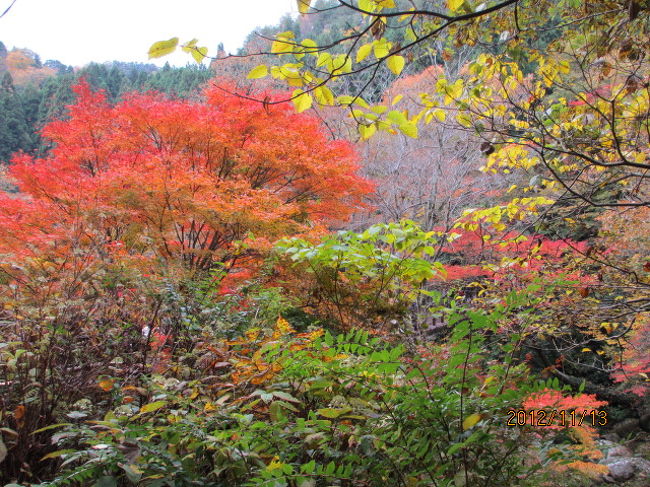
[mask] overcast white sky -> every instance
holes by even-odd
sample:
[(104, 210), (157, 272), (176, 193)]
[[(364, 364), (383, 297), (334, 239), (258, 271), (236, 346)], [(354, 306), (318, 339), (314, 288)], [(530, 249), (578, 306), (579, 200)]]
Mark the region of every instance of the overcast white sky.
[[(219, 42), (223, 42), (227, 52), (235, 52), (249, 32), (256, 27), (274, 24), (286, 13), (297, 14), (296, 0), (16, 0), (14, 6), (0, 21), (0, 39), (8, 49), (15, 47), (28, 48), (39, 54), (42, 60), (57, 59), (65, 64), (79, 66), (91, 61), (102, 62), (114, 60), (141, 62), (148, 62), (147, 51), (153, 42), (178, 36), (181, 42), (190, 40), (195, 37), (214, 54)], [(167, 61), (171, 64), (184, 65), (192, 60), (185, 53), (166, 57), (154, 63), (160, 65)], [(0, 0), (0, 14), (12, 1)]]

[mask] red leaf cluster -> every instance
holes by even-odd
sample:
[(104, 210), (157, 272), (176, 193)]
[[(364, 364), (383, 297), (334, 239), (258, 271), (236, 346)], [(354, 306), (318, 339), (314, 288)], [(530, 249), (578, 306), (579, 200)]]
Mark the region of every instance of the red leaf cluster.
[(322, 231), (328, 224), (345, 219), (362, 204), (361, 198), (373, 188), (371, 184), (357, 175), (357, 158), (349, 142), (329, 140), (318, 119), (297, 113), (287, 104), (267, 107), (229, 94), (213, 86), (206, 89), (203, 102), (172, 100), (155, 93), (129, 95), (115, 107), (108, 104), (103, 92), (92, 92), (84, 81), (75, 87), (77, 102), (69, 108), (69, 119), (49, 123), (42, 132), (56, 144), (50, 155), (41, 159), (19, 154), (13, 159), (10, 174), (21, 192), (18, 198), (0, 192), (0, 224), (6, 231), (0, 241), (0, 251), (19, 258), (40, 256), (53, 248), (62, 256), (69, 255), (72, 248), (90, 248), (102, 258), (165, 263), (176, 262), (189, 269), (207, 269), (216, 261), (238, 263), (269, 248), (274, 240), (283, 236)]

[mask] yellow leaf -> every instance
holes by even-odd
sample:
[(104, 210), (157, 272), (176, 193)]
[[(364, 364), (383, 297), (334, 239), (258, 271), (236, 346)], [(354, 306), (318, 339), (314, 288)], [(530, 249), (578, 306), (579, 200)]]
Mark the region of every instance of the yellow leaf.
[(208, 50), (207, 47), (200, 47), (196, 48), (196, 47), (191, 50), (191, 54), (195, 61), (199, 64), (201, 64), (203, 60), (207, 55)]
[(331, 72), (334, 74), (336, 71), (336, 74), (343, 74), (351, 72), (352, 68), (352, 58), (344, 54), (336, 56), (332, 63), (332, 67)]
[(376, 132), (376, 128), (375, 124), (370, 124), (372, 125), (359, 125), (359, 131), (362, 138), (362, 139), (366, 140), (370, 138)]
[(406, 30), (405, 37), (406, 40), (410, 42), (413, 42), (417, 40), (417, 37), (413, 29), (409, 26)]
[(306, 14), (309, 10), (310, 8), (311, 0), (297, 0), (297, 4), (299, 13), (302, 14)]
[(293, 31), (288, 30), (277, 34), (276, 37), (278, 39), (288, 39), (292, 40), (295, 39), (295, 35)]
[(219, 407), (213, 403), (211, 402), (207, 402), (204, 406), (203, 410), (205, 411), (203, 412), (211, 412), (219, 409)]
[(490, 376), (486, 378), (483, 385), (486, 386), (490, 384), (491, 383), (497, 379), (493, 376)]
[(164, 401), (160, 400), (162, 401), (157, 401), (144, 405), (140, 408), (140, 412), (143, 413), (147, 413), (155, 411), (167, 405), (167, 401)]
[(317, 67), (322, 67), (331, 63), (332, 59), (330, 53), (326, 52), (323, 52), (318, 55), (318, 58), (316, 64)]
[(179, 37), (174, 37), (168, 40), (155, 42), (150, 48), (148, 52), (149, 59), (162, 57), (175, 51), (179, 41)]
[(283, 465), (285, 465), (284, 463), (280, 462), (279, 461), (279, 457), (275, 456), (269, 464), (267, 465), (266, 470), (271, 471), (278, 469), (282, 469)]
[(323, 85), (318, 87), (314, 89), (313, 94), (317, 101), (321, 105), (334, 105), (334, 96), (331, 90), (327, 86)]
[(476, 413), (470, 415), (465, 418), (462, 424), (463, 431), (465, 431), (471, 428), (482, 419), (481, 415)]
[(278, 54), (289, 53), (293, 51), (294, 44), (291, 40), (282, 37), (278, 37), (278, 39), (273, 42), (271, 48), (271, 53)]
[(285, 335), (289, 333), (295, 332), (295, 331), (287, 320), (280, 316), (279, 316), (276, 322), (276, 331), (280, 332), (281, 334)]
[(303, 92), (302, 90), (295, 90), (293, 93), (293, 101), (296, 111), (300, 113), (310, 108), (311, 108), (313, 100), (311, 95)]
[(395, 110), (391, 110), (388, 114), (386, 118), (394, 123), (399, 126), (400, 125), (408, 123), (408, 121), (405, 114), (402, 112)]
[(304, 81), (301, 76), (297, 75), (288, 75), (284, 78), (289, 86), (297, 87), (301, 87), (305, 85)]
[(433, 116), (440, 122), (444, 122), (446, 118), (446, 113), (444, 110), (440, 109), (436, 109), (432, 111)]
[(375, 3), (371, 0), (359, 0), (359, 2), (358, 7), (365, 12), (371, 12), (371, 13), (375, 11), (376, 3)]
[(250, 329), (245, 332), (245, 335), (248, 341), (255, 341), (259, 337), (260, 333), (261, 330), (259, 328), (255, 327), (255, 328)]
[(418, 131), (417, 127), (414, 123), (410, 122), (407, 122), (402, 124), (398, 127), (401, 132), (406, 135), (412, 138), (417, 138), (418, 136)]
[(605, 330), (606, 333), (610, 334), (615, 330), (617, 329), (618, 325), (619, 324), (614, 323), (604, 322), (602, 323), (601, 324), (601, 328)]
[(372, 49), (372, 44), (363, 44), (358, 50), (356, 56), (356, 61), (357, 63), (361, 62), (371, 53)]
[(457, 116), (456, 118), (458, 122), (458, 123), (464, 127), (468, 128), (472, 126), (472, 122), (469, 116), (465, 113), (460, 112)]
[(447, 4), (449, 9), (454, 12), (460, 9), (464, 2), (464, 0), (447, 0)]
[(589, 349), (591, 348), (585, 347), (581, 349), (581, 352), (590, 352), (593, 350)]
[(387, 66), (395, 75), (399, 75), (402, 71), (405, 65), (405, 60), (404, 56), (394, 55), (387, 59)]
[(251, 70), (248, 74), (247, 77), (249, 79), (257, 79), (266, 77), (268, 74), (268, 67), (265, 65), (259, 65)]
[(451, 85), (447, 85), (447, 95), (453, 99), (458, 99), (462, 93), (463, 91), (463, 79), (459, 79)]
[(198, 39), (195, 38), (193, 39), (182, 46), (182, 51), (190, 53), (195, 46), (198, 41)]
[(369, 109), (370, 109), (370, 105), (362, 98), (363, 97), (357, 96), (354, 101), (355, 103), (356, 104), (364, 108)]
[(391, 103), (391, 105), (394, 105), (398, 103), (403, 97), (403, 95), (399, 94), (394, 97)]
[(373, 44), (373, 49), (375, 57), (378, 59), (386, 57), (389, 53), (392, 44), (386, 40), (382, 38), (381, 40), (377, 41)]

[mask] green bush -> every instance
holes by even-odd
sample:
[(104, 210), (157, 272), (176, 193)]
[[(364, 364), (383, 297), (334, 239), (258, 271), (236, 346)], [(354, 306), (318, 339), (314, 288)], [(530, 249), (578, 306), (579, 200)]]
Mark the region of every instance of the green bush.
[[(411, 353), (381, 337), (359, 329), (335, 336), (318, 329), (298, 334), (281, 317), (273, 330), (251, 329), (238, 340), (215, 343), (205, 346), (221, 358), (206, 371), (189, 370), (190, 379), (154, 375), (143, 390), (115, 381), (113, 401), (124, 404), (93, 420), (64, 426), (56, 437), (60, 450), (50, 456), (62, 459), (61, 472), (49, 485), (82, 484), (110, 485), (185, 486), (195, 485), (316, 486), (337, 485), (480, 486), (527, 485), (542, 473), (541, 467), (554, 461), (549, 438), (545, 444), (531, 428), (506, 428), (507, 409), (520, 407), (525, 396), (540, 387), (533, 384), (525, 367), (513, 363), (519, 336), (501, 340), (502, 357), (497, 361), (487, 346), (499, 321), (511, 310), (505, 307), (488, 315), (458, 309), (450, 311), (449, 318), (454, 330), (448, 345), (432, 345)], [(177, 376), (189, 375), (176, 368)]]

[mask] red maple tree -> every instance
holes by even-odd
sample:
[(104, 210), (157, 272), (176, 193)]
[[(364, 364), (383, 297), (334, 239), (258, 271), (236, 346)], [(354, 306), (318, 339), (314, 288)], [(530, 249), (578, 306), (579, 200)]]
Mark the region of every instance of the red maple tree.
[(50, 155), (40, 160), (24, 154), (13, 157), (10, 173), (21, 194), (18, 198), (0, 192), (0, 224), (6, 231), (0, 241), (0, 252), (21, 258), (42, 257), (54, 249), (59, 255), (69, 255), (71, 248), (84, 247), (103, 259), (124, 259), (134, 263), (179, 264), (187, 270), (205, 270), (222, 261), (231, 269), (268, 248), (277, 237), (323, 231), (328, 225), (345, 219), (362, 204), (362, 197), (373, 189), (370, 183), (357, 175), (357, 158), (349, 142), (330, 140), (319, 121), (310, 116), (295, 113), (290, 105), (265, 106), (232, 96), (214, 86), (206, 88), (202, 102), (172, 100), (156, 93), (132, 94), (115, 106), (109, 105), (102, 91), (93, 92), (84, 81), (76, 85), (77, 102), (69, 108), (69, 119), (49, 123), (42, 133), (55, 143)]

